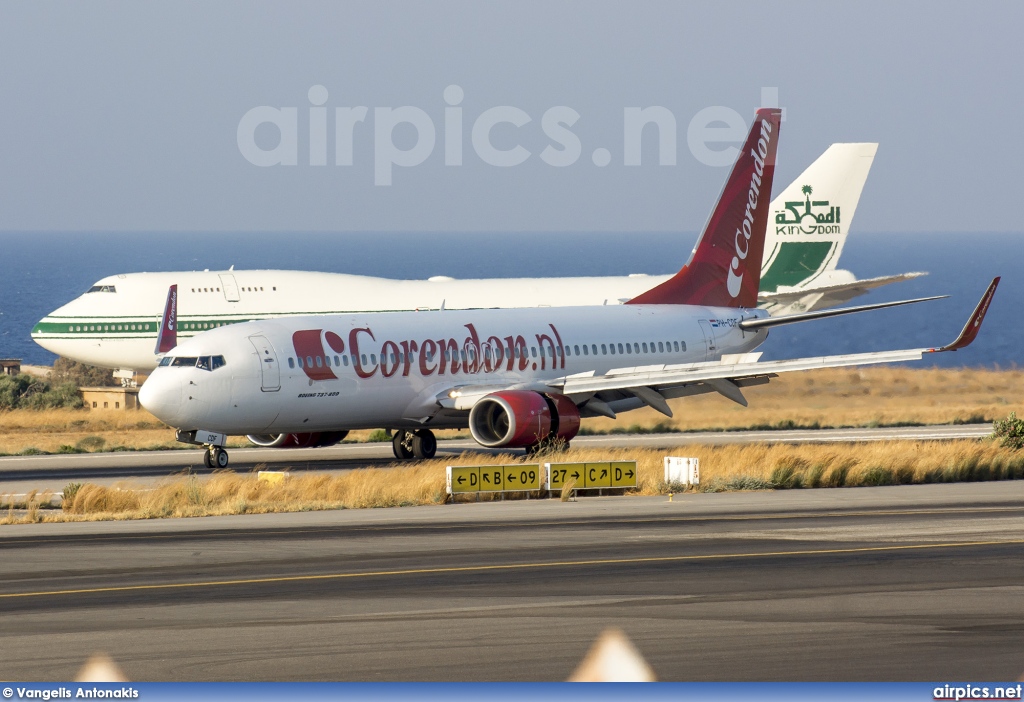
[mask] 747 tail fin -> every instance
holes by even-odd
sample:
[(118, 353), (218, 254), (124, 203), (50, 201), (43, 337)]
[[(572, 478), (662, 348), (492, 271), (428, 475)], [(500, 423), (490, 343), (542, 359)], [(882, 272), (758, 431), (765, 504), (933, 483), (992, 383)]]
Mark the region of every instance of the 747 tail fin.
[(769, 213), (781, 114), (781, 110), (764, 108), (758, 110), (749, 134), (715, 207), (687, 264), (672, 278), (630, 300), (627, 304), (681, 304), (752, 308), (756, 307), (764, 245)]

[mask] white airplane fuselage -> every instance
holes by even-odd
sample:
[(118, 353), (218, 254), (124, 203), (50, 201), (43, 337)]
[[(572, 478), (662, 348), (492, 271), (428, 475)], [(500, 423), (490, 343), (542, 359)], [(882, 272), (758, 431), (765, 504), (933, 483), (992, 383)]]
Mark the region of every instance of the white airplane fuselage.
[(546, 307), (556, 300), (560, 306), (616, 305), (668, 279), (668, 275), (529, 279), (457, 279), (438, 277), (427, 280), (398, 280), (346, 274), (280, 270), (249, 270), (241, 271), (215, 271), (138, 273), (110, 276), (97, 282), (93, 289), (49, 314), (35, 326), (31, 335), (38, 344), (58, 355), (100, 367), (149, 371), (159, 360), (154, 350), (162, 303), (170, 285), (178, 285), (178, 339), (184, 340), (208, 330), (251, 320), (290, 316), (394, 311), (480, 309), (516, 307)]
[[(238, 434), (332, 431), (388, 426), (396, 429), (466, 427), (468, 414), (444, 398), (461, 386), (530, 389), (546, 380), (581, 373), (604, 374), (613, 369), (674, 366), (686, 367), (750, 351), (765, 341), (767, 331), (744, 331), (737, 326), (740, 321), (769, 316), (763, 310), (672, 305), (640, 305), (634, 306), (414, 312), (268, 319), (214, 330), (178, 344), (140, 390), (143, 406), (174, 427)], [(223, 357), (223, 363), (202, 363), (197, 368), (196, 358)]]

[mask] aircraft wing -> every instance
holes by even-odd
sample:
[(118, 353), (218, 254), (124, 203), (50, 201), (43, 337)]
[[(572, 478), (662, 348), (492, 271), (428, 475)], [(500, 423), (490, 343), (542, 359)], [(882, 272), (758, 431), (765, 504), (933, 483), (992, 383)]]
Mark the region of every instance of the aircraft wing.
[(878, 277), (843, 283), (794, 289), (786, 289), (776, 292), (762, 292), (758, 294), (758, 305), (771, 311), (777, 308), (786, 307), (805, 300), (800, 309), (804, 311), (812, 311), (835, 306), (867, 293), (873, 289), (894, 283), (925, 276), (927, 272), (910, 272), (902, 274)]
[(567, 395), (589, 415), (615, 416), (616, 404), (622, 409), (631, 409), (644, 403), (668, 416), (672, 414), (666, 399), (710, 392), (717, 392), (742, 405), (748, 404), (740, 391), (742, 387), (766, 383), (780, 373), (825, 368), (845, 367), (918, 360), (926, 354), (953, 351), (968, 346), (976, 337), (1000, 279), (995, 277), (955, 341), (942, 347), (923, 348), (759, 362), (760, 352), (725, 356), (720, 361), (677, 365), (660, 365), (615, 369), (601, 375), (590, 373), (573, 375), (541, 382), (502, 388), (463, 385), (437, 398), (443, 407), (459, 410), (469, 410), (482, 396), (501, 389), (526, 389)]

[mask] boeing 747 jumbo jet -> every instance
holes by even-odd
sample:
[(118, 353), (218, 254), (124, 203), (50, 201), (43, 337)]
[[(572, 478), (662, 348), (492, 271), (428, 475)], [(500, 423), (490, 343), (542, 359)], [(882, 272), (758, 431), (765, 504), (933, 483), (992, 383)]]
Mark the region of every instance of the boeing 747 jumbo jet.
[[(178, 285), (181, 339), (232, 323), (279, 316), (429, 309), (454, 309), (621, 304), (670, 277), (637, 275), (616, 277), (525, 279), (457, 280), (441, 276), (424, 280), (395, 280), (344, 274), (272, 270), (213, 271), (121, 274), (101, 279), (86, 293), (44, 317), (31, 332), (34, 340), (46, 349), (70, 359), (112, 369), (128, 383), (136, 371), (145, 373), (155, 367), (158, 359), (152, 352), (159, 325), (161, 304), (170, 285)], [(873, 143), (833, 144), (770, 205), (770, 223), (762, 266), (759, 305), (775, 316), (838, 305), (875, 287), (921, 275), (914, 273), (857, 281), (852, 273), (836, 267), (878, 145)]]
[(622, 305), (478, 310), (450, 310), (285, 317), (232, 325), (200, 334), (174, 347), (174, 288), (169, 291), (158, 350), (167, 352), (140, 391), (140, 402), (153, 414), (177, 429), (178, 440), (205, 446), (207, 464), (225, 467), (229, 459), (223, 448), (228, 434), (304, 434), (379, 427), (394, 428), (394, 455), (404, 458), (433, 456), (437, 446), (432, 428), (467, 428), (482, 446), (533, 450), (552, 440), (571, 441), (585, 416), (609, 415), (647, 405), (671, 416), (667, 399), (714, 391), (745, 405), (742, 387), (766, 383), (779, 372), (910, 360), (963, 347), (974, 340), (999, 280), (993, 281), (959, 338), (944, 347), (764, 362), (754, 352), (773, 326), (920, 301), (912, 300), (774, 317), (756, 307), (781, 111), (761, 108), (691, 259), (678, 273)]

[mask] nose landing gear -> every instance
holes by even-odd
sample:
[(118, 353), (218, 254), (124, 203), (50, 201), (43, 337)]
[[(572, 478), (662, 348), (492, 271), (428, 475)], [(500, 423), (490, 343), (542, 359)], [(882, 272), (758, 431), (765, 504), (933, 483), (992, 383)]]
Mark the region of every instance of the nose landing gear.
[(217, 468), (222, 469), (227, 467), (229, 462), (229, 457), (227, 451), (221, 447), (213, 446), (209, 446), (204, 453), (204, 463), (207, 468)]
[(229, 459), (227, 452), (224, 448), (228, 437), (224, 434), (200, 430), (176, 430), (176, 440), (180, 442), (204, 446), (204, 463), (206, 467), (211, 469), (216, 468), (222, 469), (228, 467)]

